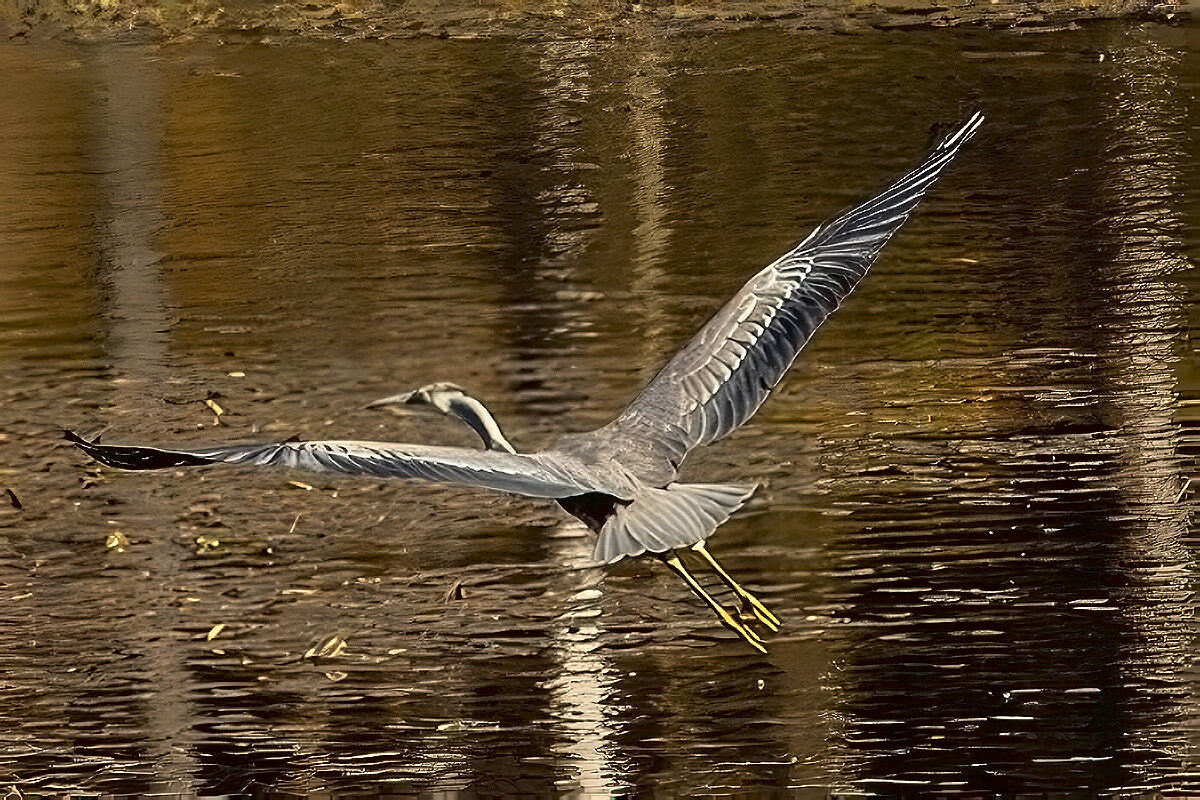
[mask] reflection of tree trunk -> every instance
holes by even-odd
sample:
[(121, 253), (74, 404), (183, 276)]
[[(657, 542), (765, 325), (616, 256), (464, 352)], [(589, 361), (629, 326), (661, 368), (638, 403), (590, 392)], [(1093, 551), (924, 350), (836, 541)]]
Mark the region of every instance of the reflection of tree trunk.
[(643, 355), (640, 361), (644, 368), (663, 361), (663, 342), (671, 338), (661, 305), (663, 273), (661, 259), (670, 239), (670, 229), (667, 224), (668, 188), (666, 181), (666, 155), (667, 127), (664, 117), (664, 101), (663, 84), (668, 77), (660, 34), (642, 27), (640, 35), (630, 41), (631, 46), (636, 48), (628, 77), (627, 96), (630, 109), (629, 128), (632, 165), (630, 202), (634, 218), (630, 295), (636, 297), (645, 316), (639, 321), (642, 331)]
[(99, 61), (97, 73), (105, 90), (95, 154), (101, 173), (106, 199), (101, 234), (102, 283), (107, 303), (107, 351), (121, 380), (115, 384), (114, 404), (125, 413), (139, 413), (146, 405), (146, 387), (159, 385), (167, 376), (165, 366), (168, 345), (167, 336), (166, 294), (159, 272), (160, 253), (154, 249), (153, 240), (163, 223), (162, 192), (158, 151), (161, 133), (153, 123), (161, 117), (152, 69), (139, 55), (116, 48), (107, 50)]
[[(554, 628), (555, 650), (562, 671), (550, 684), (556, 713), (563, 721), (564, 742), (558, 749), (564, 758), (563, 766), (578, 772), (578, 790), (587, 796), (611, 796), (629, 788), (619, 777), (621, 760), (614, 726), (615, 710), (608, 705), (616, 690), (612, 663), (596, 647), (601, 628), (588, 620), (603, 613), (604, 571), (600, 568), (579, 570), (587, 566), (599, 567), (591, 559), (593, 537), (580, 528), (579, 535), (553, 538), (550, 556), (563, 569), (563, 577), (577, 575), (563, 623)], [(657, 78), (641, 75), (631, 78), (629, 101), (631, 106), (634, 167), (633, 205), (636, 213), (635, 250), (631, 273), (644, 292), (656, 290), (656, 261), (661, 248), (662, 135), (661, 98), (652, 82)], [(578, 527), (573, 521), (563, 526)], [(638, 285), (630, 288), (637, 295)]]
[[(579, 789), (586, 794), (609, 796), (616, 787), (613, 778), (611, 732), (605, 703), (611, 682), (609, 660), (596, 650), (601, 629), (580, 619), (600, 607), (604, 591), (604, 571), (597, 569), (578, 570), (580, 559), (590, 560), (590, 537), (575, 521), (561, 523), (567, 535), (554, 537), (546, 551), (547, 559), (561, 567), (562, 577), (577, 576), (563, 622), (551, 628), (555, 646), (551, 652), (559, 673), (548, 681), (552, 711), (561, 721), (562, 740), (550, 745), (563, 767), (578, 774)], [(537, 79), (538, 93), (535, 149), (549, 154), (545, 170), (549, 186), (540, 189), (539, 196), (553, 205), (543, 206), (541, 214), (550, 212), (544, 240), (538, 244), (539, 257), (533, 278), (545, 284), (545, 277), (554, 277), (558, 285), (547, 305), (554, 310), (555, 337), (564, 337), (588, 324), (586, 307), (581, 306), (578, 293), (562, 289), (573, 277), (593, 229), (576, 225), (573, 210), (590, 207), (595, 203), (572, 165), (580, 160), (577, 127), (571, 125), (571, 106), (586, 103), (591, 93), (592, 43), (547, 41), (541, 44)], [(572, 359), (569, 348), (557, 350)]]
[[(1102, 188), (1112, 210), (1106, 217), (1114, 250), (1105, 283), (1112, 286), (1115, 312), (1100, 323), (1110, 339), (1112, 356), (1105, 360), (1108, 399), (1119, 411), (1122, 457), (1114, 479), (1123, 487), (1124, 510), (1136, 523), (1123, 545), (1123, 571), (1128, 581), (1119, 609), (1135, 638), (1123, 667), (1130, 681), (1144, 682), (1148, 664), (1155, 674), (1146, 692), (1152, 705), (1172, 709), (1197, 709), (1193, 653), (1191, 557), (1185, 539), (1189, 531), (1190, 515), (1178, 502), (1186, 478), (1177, 454), (1176, 333), (1186, 314), (1173, 274), (1189, 267), (1183, 236), (1186, 226), (1171, 200), (1184, 184), (1181, 173), (1189, 155), (1170, 134), (1175, 120), (1187, 118), (1191, 92), (1180, 86), (1178, 57), (1151, 40), (1129, 46), (1124, 35), (1115, 43), (1117, 75), (1106, 110), (1111, 129)], [(1154, 752), (1165, 751), (1169, 759), (1189, 763), (1196, 745), (1175, 719), (1156, 717), (1136, 720), (1142, 725), (1129, 730), (1127, 747)], [(1150, 763), (1137, 778), (1152, 781), (1154, 770)]]
[[(104, 89), (97, 118), (94, 153), (106, 202), (100, 234), (100, 280), (106, 303), (106, 347), (114, 376), (111, 402), (119, 414), (141, 414), (167, 378), (167, 297), (159, 270), (160, 254), (152, 244), (164, 222), (161, 177), (161, 110), (154, 62), (132, 48), (114, 47), (98, 51), (96, 65), (97, 83)], [(137, 611), (135, 629), (127, 632), (132, 648), (142, 653), (148, 675), (145, 696), (147, 720), (144, 740), (159, 774), (177, 780), (164, 783), (169, 792), (191, 784), (177, 782), (195, 773), (186, 744), (191, 712), (187, 695), (191, 684), (183, 663), (186, 652), (176, 639), (177, 615), (159, 588), (179, 585), (179, 567), (169, 537), (161, 536), (161, 518), (146, 508), (143, 491), (114, 480), (107, 491), (124, 497), (130, 508), (143, 508), (149, 541), (136, 545), (148, 553), (147, 562), (153, 581), (135, 581), (121, 589), (132, 594), (119, 602)]]
[[(1104, 234), (1111, 247), (1111, 258), (1095, 266), (1105, 271), (1095, 277), (1110, 290), (1111, 315), (1098, 320), (1113, 355), (1104, 361), (1107, 396), (1120, 414), (1113, 424), (1126, 434), (1122, 439), (1124, 469), (1119, 474), (1131, 504), (1174, 503), (1180, 489), (1179, 472), (1175, 462), (1176, 428), (1173, 422), (1177, 399), (1175, 384), (1176, 330), (1185, 316), (1176, 290), (1167, 284), (1173, 273), (1188, 267), (1180, 237), (1184, 227), (1167, 201), (1181, 184), (1180, 166), (1187, 156), (1173, 147), (1164, 132), (1174, 117), (1186, 114), (1186, 109), (1175, 109), (1178, 89), (1172, 76), (1173, 59), (1151, 43), (1133, 50), (1118, 46), (1120, 71), (1106, 110), (1109, 138), (1099, 191), (1105, 199)], [(1181, 556), (1180, 542), (1174, 542), (1174, 560)]]
[[(529, 46), (526, 59), (513, 62), (529, 68), (496, 85), (498, 91), (520, 93), (513, 97), (489, 97), (486, 104), (506, 108), (505, 126), (494, 134), (500, 149), (492, 160), (498, 167), (490, 180), (507, 247), (496, 272), (501, 294), (498, 335), (507, 341), (508, 355), (498, 365), (525, 412), (549, 411), (555, 418), (576, 407), (587, 392), (575, 391), (559, 361), (574, 361), (569, 341), (590, 325), (589, 308), (573, 285), (578, 282), (577, 266), (595, 230), (596, 203), (578, 171), (582, 147), (575, 111), (590, 99), (593, 42), (581, 40), (549, 40)], [(591, 537), (573, 521), (559, 526), (529, 557), (560, 565), (565, 576), (578, 575), (578, 583), (562, 598), (574, 597), (575, 609), (550, 629), (556, 645), (548, 652), (547, 681), (549, 712), (562, 722), (549, 750), (562, 770), (576, 772), (587, 793), (610, 787), (615, 770), (611, 767), (604, 699), (608, 696), (607, 660), (594, 652), (599, 629), (571, 616), (601, 603), (603, 571), (578, 569), (581, 557), (590, 560)], [(535, 730), (546, 709), (525, 706), (526, 730)], [(485, 786), (488, 763), (473, 764)], [(553, 384), (541, 383), (546, 374), (557, 377)]]
[[(579, 174), (580, 145), (574, 107), (589, 97), (591, 42), (580, 40), (549, 40), (523, 50), (522, 72), (513, 72), (483, 103), (508, 110), (493, 135), (497, 149), (490, 157), (496, 168), (489, 180), (495, 210), (506, 245), (498, 260), (496, 276), (501, 292), (497, 334), (507, 341), (508, 357), (497, 365), (526, 412), (558, 414), (578, 406), (586, 392), (575, 390), (563, 369), (546, 369), (546, 363), (569, 356), (566, 345), (589, 324), (577, 288), (577, 264), (595, 228), (596, 205)], [(548, 373), (560, 378), (551, 384), (543, 382)]]

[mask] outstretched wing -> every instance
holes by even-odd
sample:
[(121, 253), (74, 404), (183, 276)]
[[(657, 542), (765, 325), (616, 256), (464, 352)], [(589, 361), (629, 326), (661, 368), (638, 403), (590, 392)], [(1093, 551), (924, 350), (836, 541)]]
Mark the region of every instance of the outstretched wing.
[(640, 454), (655, 463), (667, 458), (674, 469), (691, 448), (710, 443), (740, 426), (760, 407), (816, 329), (860, 281), (890, 237), (898, 230), (928, 189), (981, 124), (984, 116), (978, 111), (942, 139), (913, 169), (890, 184), (873, 198), (817, 228), (797, 246), (753, 277), (659, 372), (604, 432), (644, 451)]
[[(124, 469), (142, 470), (224, 463), (252, 466), (268, 466), (388, 478), (411, 478), (493, 489), (532, 497), (559, 498), (599, 491), (613, 493), (614, 487), (598, 485), (550, 456), (448, 447), (352, 441), (326, 441), (238, 444), (192, 449), (167, 449), (138, 446), (100, 444), (67, 432), (65, 437), (102, 464)], [(617, 487), (616, 496), (629, 500), (633, 495)]]

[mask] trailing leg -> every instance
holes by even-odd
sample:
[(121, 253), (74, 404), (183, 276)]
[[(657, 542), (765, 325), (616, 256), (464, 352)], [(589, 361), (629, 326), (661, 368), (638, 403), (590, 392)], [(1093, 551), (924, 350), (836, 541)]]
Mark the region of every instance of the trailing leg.
[(720, 577), (725, 584), (741, 599), (744, 608), (748, 608), (754, 617), (773, 632), (779, 630), (780, 620), (751, 593), (736, 582), (708, 551), (703, 541), (692, 546), (692, 550), (702, 556)]
[(731, 614), (712, 597), (688, 571), (684, 566), (676, 554), (668, 557), (661, 557), (663, 561), (684, 580), (692, 591), (712, 608), (724, 625), (735, 632), (754, 648), (765, 654), (766, 650), (760, 637)]

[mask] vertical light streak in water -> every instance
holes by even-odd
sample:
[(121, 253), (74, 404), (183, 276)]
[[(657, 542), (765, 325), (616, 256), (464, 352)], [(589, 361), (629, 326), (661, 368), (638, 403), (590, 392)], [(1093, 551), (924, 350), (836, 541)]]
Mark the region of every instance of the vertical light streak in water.
[[(1187, 228), (1173, 199), (1184, 182), (1183, 170), (1188, 158), (1181, 121), (1187, 119), (1190, 96), (1179, 86), (1180, 58), (1157, 43), (1124, 35), (1114, 48), (1116, 63), (1107, 101), (1109, 120), (1102, 188), (1108, 199), (1107, 229), (1114, 249), (1100, 278), (1113, 286), (1113, 312), (1101, 321), (1113, 348), (1107, 361), (1109, 400), (1118, 410), (1121, 454), (1114, 476), (1131, 523), (1123, 554), (1128, 585), (1117, 605), (1135, 639), (1123, 661), (1124, 680), (1154, 697), (1165, 708), (1183, 707), (1194, 715), (1197, 705), (1193, 666), (1191, 611), (1194, 562), (1185, 543), (1191, 515), (1179, 502), (1186, 476), (1176, 450), (1178, 442), (1176, 373), (1178, 329), (1186, 316), (1175, 274), (1189, 267), (1182, 235)], [(1136, 767), (1151, 768), (1167, 752), (1168, 758), (1187, 763), (1186, 733), (1162, 730), (1172, 723), (1152, 714), (1127, 733), (1126, 747), (1145, 757), (1132, 759)], [(1167, 664), (1177, 667), (1173, 675), (1161, 670)], [(1145, 672), (1153, 664), (1154, 676)]]
[[(574, 408), (587, 392), (572, 388), (565, 363), (557, 363), (573, 341), (589, 336), (592, 324), (588, 302), (594, 294), (582, 288), (577, 266), (595, 235), (599, 206), (583, 174), (588, 167), (579, 125), (591, 100), (591, 61), (595, 43), (587, 40), (555, 40), (522, 46), (521, 72), (507, 72), (507, 84), (497, 97), (506, 109), (498, 119), (498, 136), (508, 147), (498, 154), (496, 214), (508, 243), (499, 277), (502, 288), (503, 336), (509, 340), (513, 356), (499, 366), (504, 378), (516, 388), (531, 390), (521, 400), (527, 408), (555, 409)], [(577, 358), (570, 358), (570, 367), (577, 366)]]
[(565, 523), (559, 529), (562, 535), (551, 538), (549, 552), (551, 560), (563, 570), (558, 579), (572, 582), (568, 609), (552, 629), (555, 656), (561, 672), (547, 683), (560, 719), (559, 729), (566, 739), (560, 754), (567, 756), (567, 763), (577, 774), (578, 791), (588, 797), (610, 797), (627, 788), (616, 782), (613, 761), (615, 731), (609, 711), (609, 700), (615, 681), (612, 665), (599, 649), (601, 630), (596, 621), (602, 613), (603, 589), (603, 571), (591, 559), (591, 536), (579, 536), (576, 523)]
[(1172, 275), (1188, 267), (1180, 235), (1184, 227), (1170, 201), (1172, 187), (1181, 186), (1181, 163), (1187, 156), (1169, 134), (1175, 122), (1187, 113), (1177, 106), (1173, 76), (1178, 58), (1152, 43), (1138, 43), (1136, 50), (1123, 48), (1110, 99), (1109, 122), (1111, 133), (1101, 186), (1110, 200), (1105, 226), (1113, 244), (1112, 257), (1102, 265), (1110, 274), (1098, 276), (1113, 287), (1113, 316), (1101, 319), (1116, 356), (1110, 360), (1112, 400), (1123, 412), (1118, 425), (1127, 435), (1122, 440), (1126, 500), (1133, 506), (1157, 503), (1174, 503), (1183, 482), (1175, 457), (1174, 411), (1178, 401), (1175, 384), (1176, 332), (1185, 316)]
[[(135, 48), (109, 47), (96, 52), (94, 73), (101, 96), (98, 106), (94, 156), (99, 170), (104, 203), (99, 245), (100, 255), (99, 276), (106, 303), (106, 349), (113, 373), (111, 401), (119, 415), (144, 413), (150, 391), (168, 381), (168, 301), (159, 267), (161, 255), (153, 243), (165, 221), (162, 178), (162, 109), (156, 65)], [(169, 538), (155, 535), (146, 545), (153, 582), (133, 581), (124, 600), (140, 623), (151, 609), (158, 615), (154, 628), (160, 635), (128, 645), (143, 654), (147, 686), (140, 692), (146, 700), (145, 742), (159, 775), (171, 777), (160, 784), (164, 791), (191, 791), (189, 776), (197, 772), (184, 741), (193, 714), (186, 694), (190, 685), (179, 646), (172, 634), (176, 626), (175, 613), (155, 587), (177, 585), (179, 571)], [(107, 489), (118, 494), (123, 490), (118, 482)], [(156, 514), (142, 518), (155, 523)]]
[[(662, 84), (668, 78), (660, 35), (655, 30), (643, 28), (630, 42), (633, 62), (626, 89), (629, 112), (630, 155), (633, 165), (631, 202), (635, 224), (633, 231), (633, 284), (630, 292), (642, 298), (653, 298), (663, 278), (661, 260), (670, 238), (670, 229), (667, 223), (666, 143), (667, 127), (664, 118), (664, 94)], [(654, 314), (658, 307), (643, 300), (643, 310), (651, 312), (649, 335), (642, 338), (655, 349), (647, 355), (647, 361), (658, 360), (663, 324), (661, 314)]]
[(663, 85), (669, 77), (661, 34), (652, 28), (642, 28), (628, 41), (630, 66), (624, 94), (629, 107), (627, 154), (631, 163), (630, 202), (633, 220), (631, 278), (628, 291), (637, 304), (641, 365), (657, 368), (678, 344), (668, 344), (673, 338), (664, 301), (671, 296), (662, 291), (666, 278), (662, 265), (664, 255), (670, 243), (671, 230), (668, 218), (669, 189), (666, 176), (668, 126), (665, 116), (665, 98)]
[(146, 401), (145, 387), (158, 385), (168, 377), (166, 366), (168, 343), (167, 295), (158, 269), (161, 256), (152, 243), (163, 223), (159, 121), (161, 114), (153, 66), (135, 52), (113, 47), (99, 56), (96, 73), (102, 92), (96, 154), (106, 203), (100, 235), (101, 257), (101, 281), (105, 292), (107, 319), (106, 349), (116, 373), (114, 399), (120, 411), (139, 413)]
[[(580, 790), (589, 796), (611, 796), (615, 790), (610, 762), (612, 730), (607, 721), (605, 701), (612, 683), (608, 661), (598, 652), (600, 628), (586, 619), (593, 617), (603, 599), (603, 569), (590, 569), (591, 536), (577, 523), (564, 523), (553, 538), (547, 555), (567, 575), (578, 576), (571, 594), (571, 607), (550, 631), (555, 644), (553, 656), (559, 665), (559, 674), (547, 681), (553, 713), (557, 716), (564, 743), (554, 746), (565, 770), (575, 772)], [(566, 138), (573, 127), (562, 124), (570, 118), (572, 107), (581, 108), (589, 101), (594, 42), (581, 40), (543, 42), (538, 65), (541, 79), (538, 83), (543, 108), (537, 146), (553, 154), (550, 168), (558, 184), (545, 190), (547, 197), (555, 202), (549, 207), (569, 211), (586, 199), (583, 185), (571, 176), (581, 145)], [(550, 219), (548, 252), (557, 254), (554, 270), (561, 278), (568, 278), (591, 234), (575, 226), (569, 216)], [(563, 315), (563, 335), (585, 323), (579, 299), (567, 290), (555, 295)]]

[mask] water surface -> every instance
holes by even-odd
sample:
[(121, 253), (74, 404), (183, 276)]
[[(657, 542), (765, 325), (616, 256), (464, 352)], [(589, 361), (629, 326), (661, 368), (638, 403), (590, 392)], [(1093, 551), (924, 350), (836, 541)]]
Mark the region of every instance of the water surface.
[[(17, 499), (0, 508), (0, 783), (32, 792), (619, 794), (1015, 793), (1197, 791), (1196, 534), (1190, 515), (1200, 398), (1194, 343), (1196, 222), (1196, 31), (1117, 25), (1053, 34), (946, 31), (839, 36), (771, 31), (688, 37), (641, 29), (590, 39), (74, 47), (50, 43), (0, 47), (0, 369), (0, 481)], [(58, 439), (60, 427), (136, 442), (211, 442), (296, 436), (472, 443), (451, 424), (403, 422), (363, 410), (365, 401), (434, 380), (455, 380), (485, 399), (522, 449), (606, 422), (740, 283), (820, 221), (898, 174), (929, 142), (929, 127), (980, 106), (990, 120), (749, 426), (689, 459), (685, 480), (763, 484), (753, 503), (714, 537), (711, 550), (785, 620), (761, 657), (724, 630), (661, 565), (647, 559), (596, 568), (589, 535), (552, 505), (449, 487), (230, 470), (123, 473), (98, 467)]]

